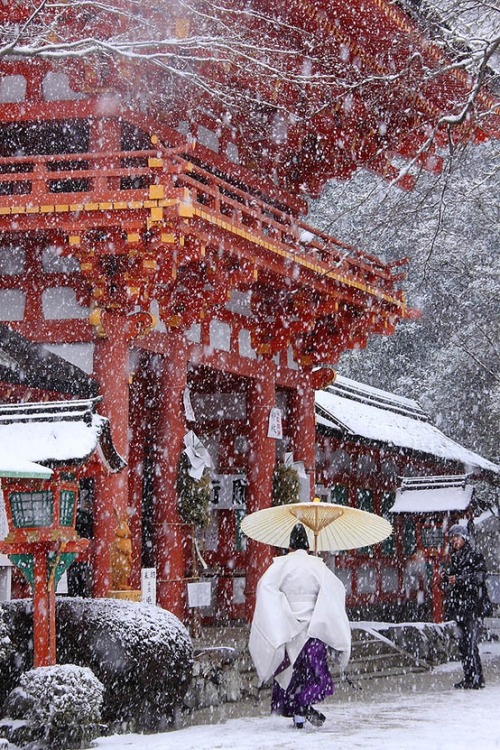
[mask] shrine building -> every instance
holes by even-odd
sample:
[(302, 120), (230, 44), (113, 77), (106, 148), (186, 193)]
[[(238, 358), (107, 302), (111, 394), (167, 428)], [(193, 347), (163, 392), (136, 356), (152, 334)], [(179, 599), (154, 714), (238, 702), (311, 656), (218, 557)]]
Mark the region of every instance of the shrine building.
[[(439, 571), (447, 555), (447, 530), (455, 521), (472, 522), (484, 507), (473, 489), (476, 482), (497, 484), (500, 467), (458, 444), (434, 426), (417, 402), (338, 376), (332, 384), (315, 393), (316, 430), (315, 443), (315, 493), (322, 501), (345, 504), (382, 515), (392, 523), (395, 531), (382, 545), (324, 556), (346, 587), (348, 613), (352, 619), (443, 621), (444, 610)], [(54, 488), (67, 492), (68, 482), (78, 484), (79, 506), (76, 512), (76, 531), (82, 538), (93, 539), (95, 482), (101, 473), (120, 472), (125, 465), (114, 449), (109, 422), (95, 413), (100, 408), (96, 382), (79, 369), (40, 345), (31, 343), (4, 325), (0, 325), (0, 485), (0, 543), (7, 534), (5, 508), (13, 493), (28, 493), (26, 511), (31, 511), (31, 503)], [(210, 588), (210, 604), (199, 609), (200, 622), (241, 621), (245, 616), (246, 539), (239, 534), (238, 523), (246, 511), (246, 478), (244, 472), (213, 474), (207, 527), (197, 531), (199, 580)], [(92, 557), (86, 549), (60, 578), (58, 593), (79, 596), (92, 596)], [(29, 595), (26, 576), (13, 567), (5, 555), (0, 555), (0, 601)], [(143, 601), (148, 592), (124, 591), (112, 566), (112, 595), (129, 598), (139, 593)], [(301, 481), (297, 497), (308, 497), (308, 483), (301, 462), (290, 461)], [(285, 440), (277, 440), (277, 463), (282, 467), (288, 446)], [(197, 424), (212, 454), (209, 425)], [(115, 547), (129, 549), (128, 540), (117, 538)], [(497, 576), (490, 574), (493, 601)], [(152, 568), (143, 568), (143, 577), (149, 580)], [(186, 569), (186, 583), (193, 579)], [(488, 570), (496, 571), (493, 560)], [(241, 445), (241, 434), (234, 439)]]
[[(209, 450), (217, 474), (244, 476), (247, 513), (269, 505), (279, 442), (304, 466), (310, 498), (315, 490), (315, 391), (334, 379), (333, 367), (346, 349), (363, 348), (371, 335), (388, 335), (412, 316), (403, 289), (405, 259), (384, 261), (311, 227), (306, 221), (308, 196), (318, 196), (327, 179), (348, 179), (357, 169), (368, 169), (410, 190), (415, 179), (411, 169), (400, 171), (401, 163), (436, 172), (443, 167), (439, 149), (448, 143), (479, 142), (500, 135), (500, 120), (488, 93), (478, 92), (474, 111), (450, 129), (448, 120), (467, 99), (473, 82), (464, 71), (449, 66), (444, 52), (409, 8), (381, 0), (347, 3), (292, 0), (269, 7), (263, 0), (217, 9), (200, 0), (188, 8), (163, 0), (154, 6), (119, 0), (108, 6), (73, 3), (45, 7), (32, 19), (30, 2), (14, 2), (0, 7), (2, 30), (13, 43), (0, 59), (0, 319), (25, 338), (44, 345), (88, 373), (97, 384), (101, 414), (109, 420), (115, 448), (127, 467), (115, 473), (98, 472), (93, 490), (93, 538), (90, 549), (94, 596), (107, 596), (111, 589), (111, 552), (117, 530), (128, 520), (132, 545), (131, 590), (139, 588), (142, 568), (156, 568), (158, 604), (186, 620), (186, 578), (190, 573), (190, 530), (179, 516), (176, 489), (178, 466), (186, 434), (192, 430)], [(250, 539), (242, 553), (246, 588), (238, 594), (246, 618), (252, 614), (257, 581), (270, 560), (272, 550)], [(240, 540), (236, 513), (227, 514), (218, 540), (230, 590)], [(278, 434), (269, 427), (277, 408), (282, 418)]]
[[(382, 543), (369, 548), (340, 553), (335, 556), (335, 570), (346, 586), (347, 605), (354, 619), (371, 619), (403, 621), (413, 620), (442, 622), (445, 618), (444, 595), (441, 585), (441, 570), (448, 556), (448, 528), (459, 521), (474, 528), (474, 520), (486, 510), (488, 503), (479, 498), (478, 485), (487, 496), (495, 492), (500, 476), (500, 466), (462, 446), (433, 425), (428, 415), (416, 401), (338, 376), (333, 384), (316, 393), (316, 491), (322, 500), (348, 505), (382, 515), (392, 523), (395, 532)], [(489, 567), (491, 587), (496, 586), (497, 568), (495, 562)]]

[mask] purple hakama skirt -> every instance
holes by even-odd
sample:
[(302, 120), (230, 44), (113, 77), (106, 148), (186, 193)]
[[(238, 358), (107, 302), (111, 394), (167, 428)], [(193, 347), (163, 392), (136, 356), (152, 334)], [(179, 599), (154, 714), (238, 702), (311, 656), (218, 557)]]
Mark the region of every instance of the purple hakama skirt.
[[(307, 642), (295, 662), (291, 680), (287, 689), (283, 690), (278, 683), (274, 680), (271, 704), (271, 712), (285, 716), (304, 715), (305, 709), (314, 703), (322, 701), (326, 696), (333, 694), (334, 690), (334, 684), (328, 666), (326, 645), (320, 640), (311, 637)], [(288, 656), (286, 656), (276, 673), (277, 675), (290, 664)]]

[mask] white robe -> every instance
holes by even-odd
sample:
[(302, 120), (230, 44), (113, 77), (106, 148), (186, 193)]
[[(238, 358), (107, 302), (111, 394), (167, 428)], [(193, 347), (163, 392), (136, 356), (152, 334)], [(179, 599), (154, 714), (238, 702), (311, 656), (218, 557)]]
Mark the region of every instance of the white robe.
[(258, 583), (256, 606), (250, 632), (249, 649), (260, 680), (264, 682), (273, 676), (287, 652), (291, 666), (275, 677), (285, 690), (290, 681), (295, 661), (309, 638), (318, 638), (337, 652), (341, 668), (345, 670), (350, 656), (351, 642), (351, 632), (345, 609), (345, 590), (343, 584), (325, 564), (321, 558), (310, 555), (304, 550), (297, 550), (274, 560)]

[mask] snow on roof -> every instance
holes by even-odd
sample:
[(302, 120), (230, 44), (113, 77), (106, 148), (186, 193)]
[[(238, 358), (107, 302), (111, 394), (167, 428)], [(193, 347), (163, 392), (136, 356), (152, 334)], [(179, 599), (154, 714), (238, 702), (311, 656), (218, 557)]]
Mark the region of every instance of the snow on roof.
[[(51, 462), (61, 463), (82, 461), (92, 455), (96, 449), (102, 449), (102, 439), (109, 430), (109, 424), (106, 418), (93, 413), (97, 399), (57, 402), (5, 405), (0, 405), (0, 476), (29, 476), (35, 478), (49, 478), (52, 473), (51, 469), (40, 464)], [(107, 463), (114, 470), (118, 470), (118, 464), (113, 466), (112, 460)], [(119, 456), (119, 462), (123, 468), (124, 462)], [(111, 459), (116, 459), (116, 452)]]
[(429, 418), (416, 401), (402, 397), (338, 376), (333, 384), (315, 394), (317, 423), (342, 432), (399, 447), (429, 454), (443, 459), (457, 461), (463, 464), (466, 472), (473, 472), (478, 469), (500, 474), (500, 466), (463, 447), (445, 435), (429, 422)]
[(443, 512), (461, 510), (465, 510), (468, 506), (472, 497), (473, 487), (469, 485), (465, 487), (454, 487), (426, 489), (406, 490), (397, 489), (394, 504), (389, 511), (395, 513), (405, 512), (409, 513), (436, 512)]
[(0, 449), (3, 453), (0, 457), (0, 477), (43, 479), (49, 479), (53, 472), (49, 468), (25, 459), (21, 456), (15, 455), (7, 455), (2, 438), (0, 436)]
[(87, 424), (80, 422), (57, 422), (24, 423), (0, 425), (0, 467), (16, 465), (21, 460), (25, 463), (35, 462), (81, 460), (92, 454), (97, 446), (102, 418), (97, 415), (93, 415), (92, 424)]

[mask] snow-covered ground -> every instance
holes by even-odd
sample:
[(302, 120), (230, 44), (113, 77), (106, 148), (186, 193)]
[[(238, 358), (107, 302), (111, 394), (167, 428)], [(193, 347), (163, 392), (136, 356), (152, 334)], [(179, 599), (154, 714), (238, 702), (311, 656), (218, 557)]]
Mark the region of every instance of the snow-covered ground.
[(308, 724), (304, 730), (294, 730), (290, 720), (259, 712), (227, 707), (226, 715), (247, 713), (236, 718), (223, 718), (215, 723), (186, 727), (163, 734), (113, 736), (97, 740), (94, 746), (102, 750), (317, 750), (320, 746), (334, 750), (493, 750), (500, 747), (500, 643), (486, 643), (481, 646), (487, 684), (486, 689), (475, 691), (454, 690), (453, 683), (461, 678), (461, 665), (454, 663), (440, 666), (431, 673), (365, 680), (360, 691), (353, 691), (344, 687), (320, 707), (328, 717), (324, 727), (317, 730)]

